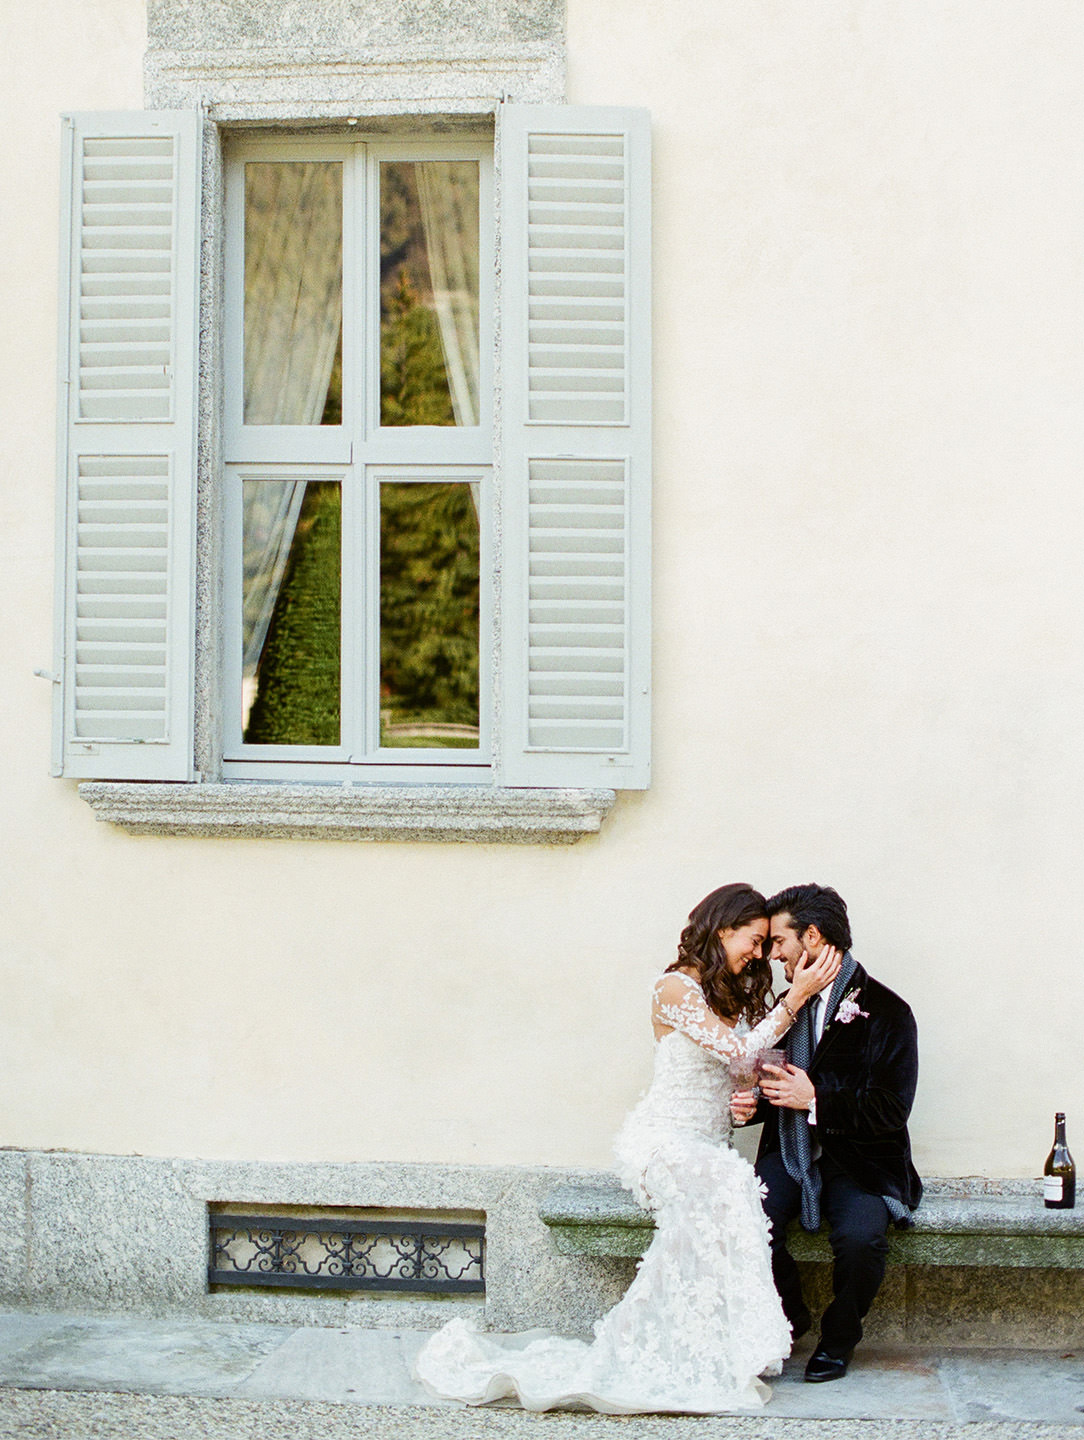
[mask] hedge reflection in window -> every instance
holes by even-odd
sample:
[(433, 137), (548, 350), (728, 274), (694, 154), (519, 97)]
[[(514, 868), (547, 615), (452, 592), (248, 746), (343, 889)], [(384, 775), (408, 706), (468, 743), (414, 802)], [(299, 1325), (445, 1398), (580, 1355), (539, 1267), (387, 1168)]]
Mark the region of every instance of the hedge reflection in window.
[(338, 746), (340, 742), (341, 638), (341, 487), (334, 482), (248, 481), (244, 482), (242, 723), (244, 743), (259, 744)]

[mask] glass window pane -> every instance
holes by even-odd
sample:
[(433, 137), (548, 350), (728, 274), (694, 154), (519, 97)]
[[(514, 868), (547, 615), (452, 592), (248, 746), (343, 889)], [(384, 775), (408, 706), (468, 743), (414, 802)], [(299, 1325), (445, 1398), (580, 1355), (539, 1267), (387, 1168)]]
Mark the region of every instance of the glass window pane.
[(254, 481), (243, 484), (242, 732), (245, 744), (336, 746), (340, 743), (341, 567), (341, 493), (337, 482)]
[(474, 487), (466, 483), (384, 482), (380, 489), (380, 744), (385, 747), (477, 748), (479, 732), (479, 530)]
[(477, 161), (437, 161), (429, 162), (384, 162), (380, 168), (381, 424), (388, 426), (431, 425), (476, 426), (479, 422), (479, 167)]
[(309, 425), (341, 423), (342, 276), (342, 165), (337, 162), (258, 162), (245, 165), (244, 420), (247, 425)]

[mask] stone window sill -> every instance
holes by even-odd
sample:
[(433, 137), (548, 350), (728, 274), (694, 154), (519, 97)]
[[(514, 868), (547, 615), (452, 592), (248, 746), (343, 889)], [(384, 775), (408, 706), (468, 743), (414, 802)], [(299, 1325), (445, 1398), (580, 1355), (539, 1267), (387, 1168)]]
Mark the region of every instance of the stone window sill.
[(603, 789), (512, 789), (466, 786), (333, 786), (240, 782), (218, 783), (146, 783), (82, 782), (78, 791), (99, 819), (137, 834), (296, 839), (403, 840), (502, 843), (569, 844), (598, 831), (615, 800), (615, 791)]

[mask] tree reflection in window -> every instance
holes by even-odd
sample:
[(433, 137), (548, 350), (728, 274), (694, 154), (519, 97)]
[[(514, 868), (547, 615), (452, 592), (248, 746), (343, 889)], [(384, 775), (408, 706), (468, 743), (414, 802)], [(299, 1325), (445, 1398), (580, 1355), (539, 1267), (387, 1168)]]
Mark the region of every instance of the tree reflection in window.
[(381, 485), (380, 634), (380, 744), (385, 747), (475, 748), (479, 733), (479, 525), (470, 486), (466, 483), (386, 482)]
[(479, 168), (476, 161), (393, 162), (380, 165), (381, 424), (388, 426), (427, 425), (477, 426), (479, 406)]

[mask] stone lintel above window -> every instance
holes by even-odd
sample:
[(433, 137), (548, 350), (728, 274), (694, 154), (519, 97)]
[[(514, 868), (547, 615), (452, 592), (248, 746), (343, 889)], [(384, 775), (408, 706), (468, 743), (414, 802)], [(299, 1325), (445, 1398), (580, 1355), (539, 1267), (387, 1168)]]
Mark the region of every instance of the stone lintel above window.
[(614, 791), (603, 789), (519, 789), (464, 785), (320, 785), (312, 784), (83, 782), (78, 791), (98, 818), (137, 834), (290, 839), (404, 840), (503, 843), (569, 844), (597, 831), (616, 800)]
[(562, 101), (565, 87), (564, 0), (421, 0), (406, 7), (401, 0), (315, 1), (289, 6), (267, 0), (147, 0), (148, 44), (145, 61), (146, 104), (155, 109), (209, 104), (217, 120), (314, 119), (389, 112), (390, 107), (410, 109), (431, 101), (448, 102), (448, 110), (464, 112), (478, 96), (533, 104)]

